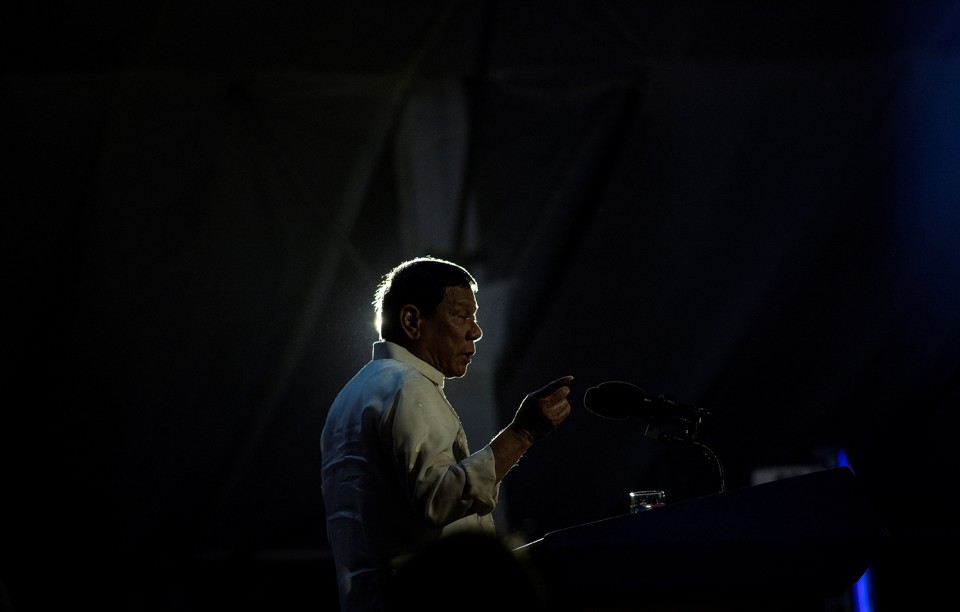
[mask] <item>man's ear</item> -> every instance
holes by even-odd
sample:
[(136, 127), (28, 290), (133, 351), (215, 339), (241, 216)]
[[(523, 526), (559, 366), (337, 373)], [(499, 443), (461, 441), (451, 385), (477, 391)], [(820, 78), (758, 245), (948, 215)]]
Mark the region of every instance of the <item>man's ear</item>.
[(412, 340), (419, 339), (420, 331), (421, 318), (419, 310), (414, 304), (407, 304), (400, 310), (400, 320), (401, 326), (404, 336)]

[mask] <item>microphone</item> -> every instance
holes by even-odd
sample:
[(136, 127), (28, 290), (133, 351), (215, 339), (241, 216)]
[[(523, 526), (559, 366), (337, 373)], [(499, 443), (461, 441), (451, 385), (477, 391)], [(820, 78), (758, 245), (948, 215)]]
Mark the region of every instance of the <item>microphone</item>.
[[(645, 424), (644, 436), (661, 442), (686, 443), (699, 448), (711, 463), (718, 477), (720, 493), (726, 490), (722, 465), (714, 452), (697, 440), (699, 426), (710, 413), (703, 408), (679, 402), (673, 398), (662, 394), (656, 398), (648, 397), (643, 389), (630, 383), (619, 381), (608, 381), (587, 389), (583, 398), (583, 404), (589, 411), (599, 416), (610, 419), (623, 419), (633, 416), (640, 416)], [(671, 426), (661, 432), (664, 425)]]
[[(653, 438), (668, 441), (682, 441), (696, 439), (698, 426), (709, 413), (703, 408), (679, 402), (673, 398), (662, 394), (657, 397), (649, 397), (641, 387), (623, 381), (607, 381), (586, 390), (583, 400), (584, 406), (591, 412), (605, 418), (614, 419), (623, 419), (638, 415), (647, 425), (647, 435)], [(663, 424), (673, 425), (683, 429), (683, 439), (668, 433), (660, 434), (659, 430)]]
[(626, 382), (616, 381), (609, 381), (587, 389), (583, 399), (584, 406), (590, 411), (599, 416), (612, 419), (623, 419), (633, 416), (641, 416), (648, 412), (646, 404), (652, 404), (651, 399), (646, 397), (645, 391), (640, 387)]

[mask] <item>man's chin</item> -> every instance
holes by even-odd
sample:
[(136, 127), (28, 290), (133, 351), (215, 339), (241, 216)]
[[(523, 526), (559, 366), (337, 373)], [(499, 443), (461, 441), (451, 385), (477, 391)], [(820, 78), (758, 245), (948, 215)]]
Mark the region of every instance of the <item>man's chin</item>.
[(443, 374), (447, 378), (459, 378), (464, 376), (467, 372), (467, 366), (459, 366), (455, 368), (452, 368)]

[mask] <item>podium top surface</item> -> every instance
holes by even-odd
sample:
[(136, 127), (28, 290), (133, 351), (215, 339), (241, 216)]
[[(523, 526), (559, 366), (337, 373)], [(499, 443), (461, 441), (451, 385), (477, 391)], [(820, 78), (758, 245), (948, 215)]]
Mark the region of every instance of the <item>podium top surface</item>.
[(641, 589), (765, 589), (802, 591), (829, 594), (842, 592), (866, 571), (888, 535), (851, 469), (840, 467), (692, 499), (638, 513), (621, 515), (555, 531), (514, 551), (531, 559), (558, 579), (582, 589), (622, 590)]

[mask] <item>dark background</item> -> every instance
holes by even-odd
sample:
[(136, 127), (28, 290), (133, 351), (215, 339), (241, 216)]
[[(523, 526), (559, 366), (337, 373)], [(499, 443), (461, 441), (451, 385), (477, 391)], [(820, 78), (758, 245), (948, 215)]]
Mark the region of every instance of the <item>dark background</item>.
[(582, 407), (583, 392), (606, 379), (626, 381), (710, 410), (699, 437), (721, 460), (728, 490), (752, 485), (771, 471), (782, 476), (849, 462), (893, 536), (890, 550), (873, 567), (877, 610), (937, 599), (959, 566), (928, 555), (956, 549), (960, 462), (955, 446), (960, 374), (960, 7), (951, 2), (600, 2), (247, 2), (37, 3), (7, 11), (3, 28), (2, 130), (5, 264), (3, 406), (0, 421), (0, 560), (10, 609), (50, 609), (75, 600), (132, 610), (333, 608), (335, 597), (319, 484), (319, 436), (327, 406), (369, 355), (374, 336), (370, 302), (381, 275), (402, 259), (426, 253), (455, 259), (476, 273), (483, 339), (470, 375), (447, 385), (476, 449), (509, 419), (524, 394), (567, 372), (575, 376), (572, 416), (524, 458), (505, 481), (498, 525), (523, 542), (557, 529), (622, 514), (632, 489), (663, 488), (672, 503), (716, 492), (718, 482), (697, 450), (645, 438), (641, 419), (603, 420)]

